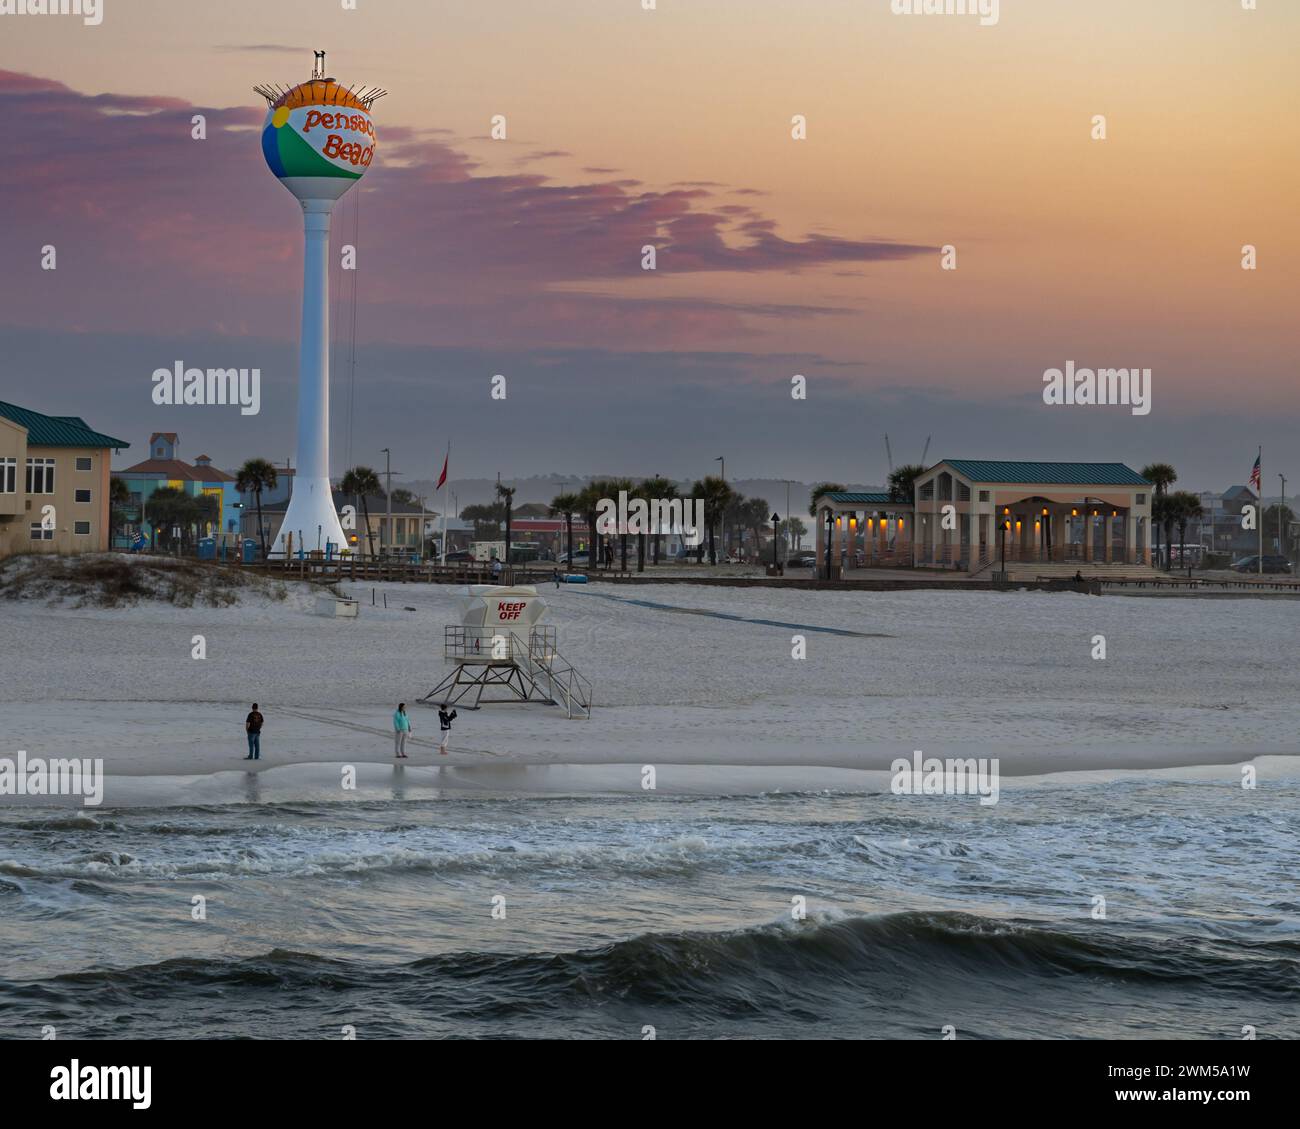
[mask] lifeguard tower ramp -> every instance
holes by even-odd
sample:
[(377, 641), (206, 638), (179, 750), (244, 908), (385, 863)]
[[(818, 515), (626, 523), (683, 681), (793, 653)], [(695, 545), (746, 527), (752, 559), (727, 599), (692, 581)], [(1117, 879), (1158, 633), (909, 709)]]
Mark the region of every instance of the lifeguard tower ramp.
[(547, 612), (546, 604), (533, 586), (472, 585), (461, 602), (462, 622), (444, 627), (444, 661), (455, 664), (452, 672), (422, 698), (418, 704), (476, 709), (483, 705), (535, 702), (563, 707), (568, 718), (589, 718), (591, 709), (592, 685), (558, 652), (556, 628), (538, 623)]

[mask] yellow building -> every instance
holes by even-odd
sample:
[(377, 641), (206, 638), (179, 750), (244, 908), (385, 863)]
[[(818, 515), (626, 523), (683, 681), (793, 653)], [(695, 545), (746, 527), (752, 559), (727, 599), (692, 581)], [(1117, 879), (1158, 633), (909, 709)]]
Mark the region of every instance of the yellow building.
[(107, 550), (111, 541), (109, 491), (111, 450), (129, 447), (127, 442), (93, 431), (80, 417), (50, 416), (0, 401), (0, 558), (23, 552), (72, 553)]

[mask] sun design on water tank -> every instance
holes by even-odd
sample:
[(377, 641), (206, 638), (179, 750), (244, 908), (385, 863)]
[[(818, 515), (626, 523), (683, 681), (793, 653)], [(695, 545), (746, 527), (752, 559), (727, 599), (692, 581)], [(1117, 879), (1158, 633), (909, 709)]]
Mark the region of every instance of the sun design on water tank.
[(367, 101), (328, 78), (302, 83), (285, 92), (269, 108), (262, 135), (262, 147), (267, 164), (278, 178), (309, 177), (333, 177), (357, 181), (372, 164), (376, 147), (376, 134)]

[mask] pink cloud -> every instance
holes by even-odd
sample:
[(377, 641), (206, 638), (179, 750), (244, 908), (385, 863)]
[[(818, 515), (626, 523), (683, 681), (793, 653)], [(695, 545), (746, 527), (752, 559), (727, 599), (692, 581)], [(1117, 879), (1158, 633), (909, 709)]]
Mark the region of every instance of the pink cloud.
[[(819, 235), (782, 237), (775, 220), (748, 207), (714, 204), (711, 183), (654, 191), (633, 180), (564, 184), (534, 171), (488, 176), (472, 158), (430, 133), (383, 126), (381, 102), (377, 110), (382, 155), (359, 191), (354, 189), (336, 211), (335, 244), (350, 241), (359, 205), (360, 324), (365, 335), (412, 343), (605, 345), (669, 347), (742, 331), (747, 321), (808, 315), (801, 307), (669, 301), (656, 284), (667, 277), (704, 272), (780, 272), (837, 264), (895, 261), (931, 250), (920, 245)], [(258, 138), (265, 110), (255, 105), (212, 109), (164, 96), (85, 95), (39, 76), (0, 71), (0, 103), (8, 120), (24, 123), (11, 137), (0, 179), (9, 214), (24, 218), (0, 231), (0, 257), (14, 266), (0, 280), (1, 317), (20, 325), (104, 330), (198, 332), (233, 326), (249, 334), (291, 338), (296, 332), (299, 296), (300, 212), (263, 164)], [(640, 269), (641, 248), (649, 243), (659, 250), (657, 278)], [(645, 297), (599, 292), (617, 282), (645, 286)], [(41, 247), (57, 247), (58, 271), (40, 270)], [(191, 138), (195, 114), (206, 117), (207, 140)], [(588, 175), (613, 171), (589, 165)]]

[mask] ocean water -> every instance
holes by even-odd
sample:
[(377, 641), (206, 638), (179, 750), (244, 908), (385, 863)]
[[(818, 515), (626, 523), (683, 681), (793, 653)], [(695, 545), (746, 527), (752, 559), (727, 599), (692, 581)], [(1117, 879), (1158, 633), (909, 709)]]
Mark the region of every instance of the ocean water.
[(343, 1038), (463, 1037), (736, 1038), (939, 1038), (950, 1025), (958, 1038), (1241, 1038), (1246, 1026), (1263, 1038), (1300, 1038), (1300, 779), (1270, 781), (1252, 792), (1222, 781), (1135, 777), (1096, 783), (1041, 782), (1007, 787), (991, 808), (968, 798), (850, 794), (509, 796), (441, 792), (412, 769), (413, 788), (366, 787), (355, 798), (191, 804), (150, 802), (110, 809), (0, 808), (0, 1038), (37, 1038), (48, 1024), (63, 1038)]

